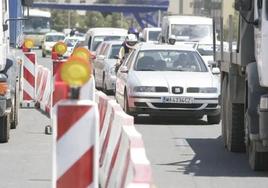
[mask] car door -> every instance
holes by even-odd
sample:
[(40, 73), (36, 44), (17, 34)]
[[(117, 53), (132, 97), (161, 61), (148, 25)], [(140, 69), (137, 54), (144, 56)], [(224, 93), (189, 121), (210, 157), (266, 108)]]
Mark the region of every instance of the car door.
[(111, 46), (111, 44), (107, 44), (103, 52), (102, 56), (100, 56), (101, 60), (100, 58), (99, 66), (101, 77), (101, 83), (103, 83), (103, 79), (105, 75), (105, 61), (107, 60), (108, 54), (110, 50)]
[(100, 44), (100, 46), (99, 52), (100, 53), (96, 54), (96, 58), (94, 62), (94, 70), (95, 78), (96, 86), (99, 87), (101, 86), (102, 77), (102, 73), (100, 64), (102, 60), (103, 54), (106, 47), (106, 43), (104, 43)]
[(128, 74), (127, 72), (124, 72), (124, 70), (127, 66), (128, 71), (130, 71), (131, 66), (134, 60), (135, 54), (136, 54), (134, 49), (123, 63), (121, 67), (119, 69), (117, 74), (116, 87), (116, 94), (121, 103), (122, 102), (123, 102), (124, 91), (127, 84)]

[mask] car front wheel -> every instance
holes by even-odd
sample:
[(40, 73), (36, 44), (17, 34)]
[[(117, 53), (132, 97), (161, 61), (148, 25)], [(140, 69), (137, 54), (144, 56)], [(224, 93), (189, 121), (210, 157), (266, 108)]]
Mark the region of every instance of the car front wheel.
[(128, 114), (130, 114), (128, 100), (127, 92), (125, 90), (124, 95), (124, 101), (123, 110)]

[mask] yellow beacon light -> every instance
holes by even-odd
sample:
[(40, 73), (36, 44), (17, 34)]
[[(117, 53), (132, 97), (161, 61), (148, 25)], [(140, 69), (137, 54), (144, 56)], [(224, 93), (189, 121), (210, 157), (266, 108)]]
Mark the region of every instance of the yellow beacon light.
[(86, 60), (87, 61), (89, 61), (90, 57), (90, 53), (88, 49), (82, 47), (78, 47), (77, 49), (76, 47), (72, 54), (72, 56), (77, 57), (79, 57)]
[(58, 42), (53, 46), (55, 47), (53, 47), (55, 52), (60, 55), (63, 55), (67, 50), (67, 45), (63, 42)]
[(29, 39), (25, 39), (24, 44), (24, 46), (28, 49), (34, 48), (33, 47), (34, 45), (34, 41), (33, 40), (28, 38)]
[(85, 59), (78, 57), (73, 56), (69, 58), (66, 63), (62, 64), (61, 71), (61, 77), (63, 81), (67, 83), (70, 87), (80, 87), (83, 85), (90, 79), (91, 75), (91, 68), (89, 64)]

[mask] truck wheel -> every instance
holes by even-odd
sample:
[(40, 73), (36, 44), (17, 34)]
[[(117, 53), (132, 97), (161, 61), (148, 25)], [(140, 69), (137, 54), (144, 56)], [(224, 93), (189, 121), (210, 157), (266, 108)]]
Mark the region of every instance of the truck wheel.
[(252, 170), (260, 171), (263, 170), (268, 170), (268, 152), (257, 152), (256, 149), (256, 141), (250, 141), (248, 148), (248, 153), (250, 168), (251, 166)]
[(244, 106), (245, 105), (241, 104), (232, 103), (231, 98), (230, 86), (228, 86), (228, 90), (227, 91), (228, 95), (227, 100), (227, 104), (225, 109), (227, 110), (226, 117), (226, 129), (227, 145), (227, 149), (232, 152), (245, 152), (245, 142), (244, 113)]
[(8, 119), (9, 121), (9, 117), (6, 115), (1, 117), (0, 118), (0, 142), (3, 143), (8, 142), (9, 138), (10, 127), (9, 123)]
[(212, 115), (214, 116), (210, 115), (207, 115), (207, 120), (209, 124), (219, 124), (221, 119), (221, 115), (219, 114), (217, 115)]

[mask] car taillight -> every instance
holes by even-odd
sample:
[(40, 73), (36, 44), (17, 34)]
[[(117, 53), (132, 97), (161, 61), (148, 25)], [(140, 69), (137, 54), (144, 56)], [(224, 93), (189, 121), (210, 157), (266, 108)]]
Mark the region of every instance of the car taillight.
[(8, 84), (5, 82), (0, 82), (0, 95), (5, 95), (7, 93), (8, 89)]

